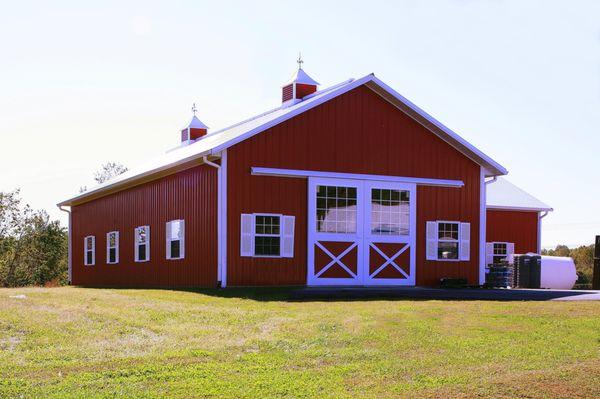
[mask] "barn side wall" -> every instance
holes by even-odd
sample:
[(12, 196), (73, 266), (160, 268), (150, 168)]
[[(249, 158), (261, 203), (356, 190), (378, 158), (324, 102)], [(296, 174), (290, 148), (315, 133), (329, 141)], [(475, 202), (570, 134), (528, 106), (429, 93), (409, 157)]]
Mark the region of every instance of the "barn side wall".
[[(209, 166), (200, 165), (184, 171), (76, 206), (72, 207), (72, 283), (77, 285), (96, 286), (147, 286), (168, 287), (191, 286), (216, 286), (217, 279), (217, 170)], [(185, 219), (185, 260), (166, 260), (166, 250), (165, 223), (177, 219)], [(150, 225), (150, 260), (146, 262), (134, 262), (134, 228), (145, 225)], [(106, 233), (119, 230), (120, 237), (119, 264), (106, 264)], [(84, 237), (94, 234), (96, 242), (96, 261), (94, 266), (84, 266)]]
[(538, 240), (538, 213), (533, 211), (515, 211), (493, 210), (487, 210), (486, 242), (511, 242), (515, 244), (515, 253), (537, 252)]
[[(462, 188), (417, 187), (417, 216), (416, 285), (436, 285), (441, 277), (466, 277), (471, 284), (479, 283), (480, 166), (455, 149), (398, 109), (363, 85), (267, 130), (228, 149), (228, 238), (227, 251), (228, 285), (248, 285), (307, 284), (307, 179), (255, 176), (250, 173), (251, 166), (263, 167), (462, 180), (466, 185)], [(240, 256), (240, 214), (256, 212), (278, 213), (296, 216), (295, 243), (295, 257), (287, 259), (252, 258)], [(431, 220), (451, 220), (471, 223), (471, 244), (470, 261), (453, 262), (425, 261), (425, 222)]]

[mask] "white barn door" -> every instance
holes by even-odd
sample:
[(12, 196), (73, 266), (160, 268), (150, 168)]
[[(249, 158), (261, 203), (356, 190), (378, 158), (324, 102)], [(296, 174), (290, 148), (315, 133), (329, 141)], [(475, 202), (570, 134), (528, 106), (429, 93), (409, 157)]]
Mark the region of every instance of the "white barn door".
[(415, 261), (416, 191), (414, 185), (388, 182), (380, 182), (346, 179), (310, 178), (308, 194), (308, 262), (307, 285), (415, 285)]

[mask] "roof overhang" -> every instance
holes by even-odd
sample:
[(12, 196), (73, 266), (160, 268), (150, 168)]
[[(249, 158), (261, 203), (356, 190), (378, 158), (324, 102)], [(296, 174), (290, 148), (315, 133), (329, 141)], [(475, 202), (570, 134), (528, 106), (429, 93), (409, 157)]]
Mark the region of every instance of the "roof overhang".
[(516, 206), (514, 207), (508, 206), (490, 205), (486, 205), (486, 209), (488, 210), (509, 211), (532, 212), (550, 212), (554, 210), (553, 208), (546, 208), (524, 207), (520, 207)]

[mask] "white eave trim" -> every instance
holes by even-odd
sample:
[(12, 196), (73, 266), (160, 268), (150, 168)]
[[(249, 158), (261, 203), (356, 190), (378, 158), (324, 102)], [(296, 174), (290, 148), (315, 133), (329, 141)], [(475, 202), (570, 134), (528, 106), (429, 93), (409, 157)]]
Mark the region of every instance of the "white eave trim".
[(351, 179), (361, 180), (384, 181), (403, 183), (410, 183), (418, 185), (459, 188), (464, 187), (464, 182), (460, 180), (451, 180), (424, 178), (380, 175), (331, 172), (303, 170), (285, 169), (258, 167), (251, 167), (251, 174), (258, 176), (268, 176), (283, 177), (302, 178), (315, 177), (328, 178)]
[(515, 211), (539, 212), (549, 212), (553, 211), (553, 208), (543, 208), (529, 207), (507, 206), (492, 205), (488, 205), (487, 204), (486, 209), (493, 210)]

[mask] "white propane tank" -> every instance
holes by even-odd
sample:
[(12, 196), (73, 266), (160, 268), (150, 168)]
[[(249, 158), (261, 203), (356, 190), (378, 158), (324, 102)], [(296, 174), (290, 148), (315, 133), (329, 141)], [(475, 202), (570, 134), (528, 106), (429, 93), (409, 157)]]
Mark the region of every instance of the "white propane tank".
[(540, 288), (555, 289), (572, 289), (578, 277), (573, 259), (569, 257), (545, 256), (541, 256), (541, 267)]

